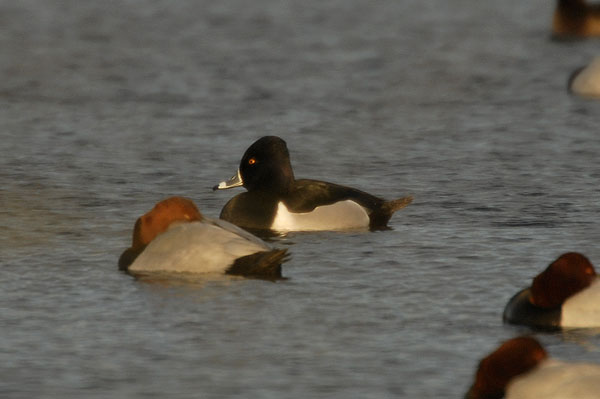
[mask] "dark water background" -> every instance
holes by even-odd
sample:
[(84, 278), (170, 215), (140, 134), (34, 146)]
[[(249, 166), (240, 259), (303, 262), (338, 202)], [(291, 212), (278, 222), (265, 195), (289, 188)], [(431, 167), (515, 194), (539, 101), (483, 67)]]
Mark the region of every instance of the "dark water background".
[[(470, 384), (477, 361), (502, 341), (529, 330), (501, 324), (501, 311), (509, 297), (563, 251), (582, 251), (600, 268), (599, 103), (569, 96), (565, 89), (569, 73), (599, 53), (600, 41), (562, 43), (549, 40), (552, 1), (271, 1), (156, 1), (0, 0), (0, 304), (0, 397), (5, 398), (350, 398), (459, 398)], [(392, 218), (390, 231), (371, 233), (295, 233), (274, 241), (294, 254), (283, 270), (289, 280), (278, 283), (215, 277), (190, 281), (138, 281), (115, 270), (118, 255), (128, 245), (134, 219), (168, 194), (191, 197), (206, 215), (215, 217), (233, 191), (213, 193), (209, 187), (232, 175), (244, 150), (256, 137), (278, 134), (288, 142), (296, 175), (351, 185), (390, 199), (412, 193), (416, 202)], [(537, 335), (554, 357), (600, 362), (599, 331), (576, 330)]]

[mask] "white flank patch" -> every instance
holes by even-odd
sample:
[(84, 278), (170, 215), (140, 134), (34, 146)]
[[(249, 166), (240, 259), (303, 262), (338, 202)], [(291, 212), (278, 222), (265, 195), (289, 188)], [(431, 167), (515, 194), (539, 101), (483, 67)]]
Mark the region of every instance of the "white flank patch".
[(305, 213), (292, 213), (288, 209), (282, 202), (279, 202), (277, 212), (274, 220), (271, 229), (281, 231), (305, 231), (328, 230), (346, 230), (367, 228), (369, 225), (369, 218), (365, 209), (354, 201), (346, 200), (333, 204), (316, 207), (313, 211)]
[(566, 300), (562, 307), (561, 320), (561, 326), (566, 327), (600, 327), (600, 278), (597, 278), (590, 286)]

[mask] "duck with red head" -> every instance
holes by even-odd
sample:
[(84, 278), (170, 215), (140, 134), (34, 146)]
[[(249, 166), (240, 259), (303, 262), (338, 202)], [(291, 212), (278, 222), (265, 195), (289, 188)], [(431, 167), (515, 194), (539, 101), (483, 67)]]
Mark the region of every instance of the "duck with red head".
[(513, 296), (505, 307), (503, 318), (506, 322), (541, 328), (576, 327), (600, 327), (600, 281), (597, 277), (593, 265), (585, 256), (579, 253), (570, 252), (562, 255), (548, 266), (544, 271), (534, 278), (531, 286), (522, 290)]
[(506, 388), (510, 381), (515, 377), (529, 371), (538, 365), (541, 361), (547, 357), (547, 353), (535, 339), (528, 337), (519, 337), (510, 340), (504, 343), (493, 352), (481, 360), (475, 376), (475, 381), (466, 396), (466, 399), (477, 399), (500, 398), (504, 396)]
[(209, 219), (203, 216), (191, 200), (181, 197), (170, 197), (156, 204), (153, 209), (137, 219), (133, 230), (132, 246), (124, 251), (119, 260), (119, 268), (133, 274), (152, 272), (219, 273), (272, 279), (281, 278), (281, 264), (286, 257), (287, 251), (275, 249), (257, 237), (225, 221)]
[(186, 198), (180, 197), (170, 197), (156, 204), (153, 209), (148, 212), (137, 219), (134, 227), (131, 247), (124, 251), (119, 260), (119, 269), (126, 270), (137, 257), (154, 238), (166, 230), (172, 223), (181, 222), (202, 221), (202, 215), (192, 201)]
[(509, 340), (500, 345), (496, 350), (481, 360), (475, 376), (475, 380), (464, 399), (540, 399), (572, 399), (597, 398), (600, 391), (600, 365), (581, 363), (567, 363), (550, 358), (546, 351), (534, 337), (518, 337)]
[(552, 29), (554, 38), (584, 38), (594, 36), (600, 36), (600, 5), (596, 4), (590, 4), (584, 0), (558, 0), (554, 13)]

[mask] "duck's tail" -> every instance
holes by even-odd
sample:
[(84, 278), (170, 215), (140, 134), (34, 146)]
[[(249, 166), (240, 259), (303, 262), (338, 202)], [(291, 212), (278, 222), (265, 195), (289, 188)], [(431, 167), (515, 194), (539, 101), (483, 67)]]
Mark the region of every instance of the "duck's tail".
[(383, 210), (391, 215), (395, 212), (405, 207), (414, 201), (412, 196), (406, 196), (408, 197), (403, 197), (399, 199), (388, 201), (385, 202), (382, 207)]
[(146, 246), (145, 245), (140, 247), (136, 248), (131, 247), (125, 250), (121, 255), (118, 261), (118, 266), (119, 270), (126, 271), (129, 267), (143, 250)]
[(373, 230), (385, 229), (389, 220), (395, 212), (405, 207), (414, 201), (412, 196), (407, 196), (401, 198), (389, 201), (385, 201), (379, 209), (374, 212), (370, 215), (370, 229)]
[(234, 263), (226, 272), (226, 274), (248, 277), (261, 278), (271, 280), (282, 279), (281, 269), (281, 265), (288, 257), (287, 249), (275, 249), (270, 251), (263, 251), (242, 257), (236, 259)]

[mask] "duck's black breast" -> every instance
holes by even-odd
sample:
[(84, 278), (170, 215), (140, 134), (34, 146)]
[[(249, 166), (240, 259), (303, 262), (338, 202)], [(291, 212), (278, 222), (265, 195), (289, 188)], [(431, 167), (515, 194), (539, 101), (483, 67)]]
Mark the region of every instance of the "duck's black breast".
[(300, 179), (294, 181), (288, 193), (282, 196), (282, 200), (290, 212), (299, 213), (311, 212), (318, 206), (330, 205), (342, 201), (351, 200), (357, 203), (366, 209), (367, 213), (371, 213), (379, 208), (383, 205), (384, 200), (362, 191), (349, 187), (321, 181), (308, 179)]
[(278, 197), (270, 193), (259, 191), (243, 192), (237, 195), (227, 202), (220, 214), (220, 218), (241, 227), (249, 229), (266, 230), (271, 228), (277, 211)]
[(503, 315), (503, 321), (513, 324), (526, 325), (533, 327), (544, 329), (554, 329), (560, 327), (561, 315), (561, 307), (549, 309), (546, 309), (533, 305), (529, 300), (531, 293), (530, 287), (520, 291), (511, 298), (505, 308)]

